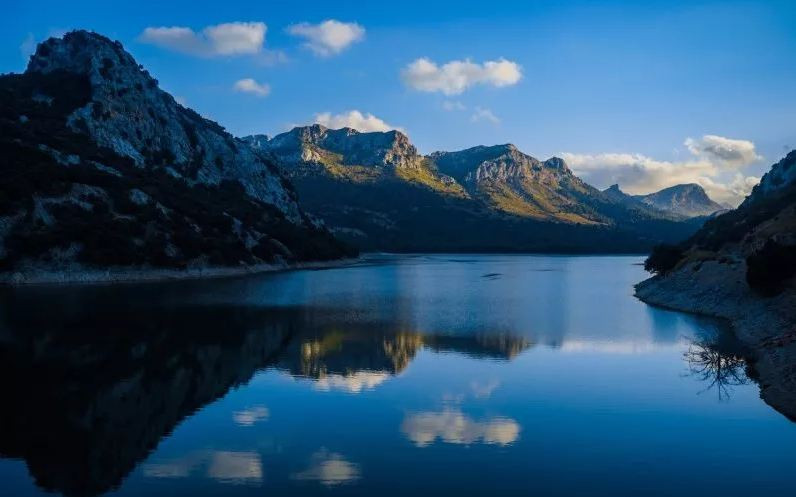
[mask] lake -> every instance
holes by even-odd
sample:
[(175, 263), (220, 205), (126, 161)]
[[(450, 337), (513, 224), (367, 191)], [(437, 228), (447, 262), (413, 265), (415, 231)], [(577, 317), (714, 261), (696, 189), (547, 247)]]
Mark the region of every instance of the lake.
[(131, 285), (5, 289), (0, 292), (0, 363), (3, 398), (0, 417), (0, 494), (5, 495), (213, 495), (236, 496), (329, 495), (595, 495), (766, 496), (793, 495), (792, 471), (796, 468), (796, 425), (761, 401), (743, 350), (722, 323), (651, 307), (633, 298), (633, 284), (645, 278), (641, 257), (585, 257), (494, 255), (371, 255), (352, 267), (277, 273), (240, 278)]

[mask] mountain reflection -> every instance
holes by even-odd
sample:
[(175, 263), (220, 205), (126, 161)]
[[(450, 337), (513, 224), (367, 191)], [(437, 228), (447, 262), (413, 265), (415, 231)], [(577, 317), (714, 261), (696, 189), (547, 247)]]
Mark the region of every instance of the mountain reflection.
[(419, 351), (424, 348), (440, 353), (453, 352), (476, 358), (485, 358), (501, 360), (510, 360), (531, 345), (528, 340), (503, 333), (465, 336), (432, 335), (406, 331), (394, 332), (376, 325), (349, 324), (344, 332), (333, 326), (327, 330), (305, 327), (297, 339), (292, 341), (276, 363), (276, 367), (287, 371), (292, 375), (317, 380), (316, 387), (321, 390), (342, 390), (354, 393), (373, 388), (405, 369)]
[[(419, 332), (393, 329), (382, 323), (347, 323), (316, 309), (239, 307), (227, 305), (148, 307), (132, 303), (92, 306), (81, 300), (79, 305), (64, 306), (69, 312), (39, 312), (40, 306), (9, 306), (0, 330), (0, 383), (6, 396), (0, 412), (0, 456), (24, 459), (34, 480), (41, 488), (71, 495), (94, 495), (119, 487), (125, 476), (157, 446), (181, 421), (236, 386), (247, 383), (258, 370), (271, 367), (314, 381), (319, 389), (340, 389), (356, 392), (373, 387), (405, 369), (421, 348), (465, 354), (472, 357), (509, 360), (532, 344), (507, 334), (460, 336), (425, 335)], [(194, 454), (187, 459), (145, 466), (144, 474), (175, 478), (202, 468), (211, 478), (232, 483), (260, 482), (263, 473), (258, 453), (213, 451)], [(358, 478), (358, 467), (334, 453), (318, 452), (307, 470), (295, 475), (298, 480), (316, 479), (327, 486)], [(483, 426), (470, 422), (461, 439), (508, 440), (493, 423)], [(260, 404), (232, 413), (235, 424), (249, 426), (267, 418), (270, 411)], [(421, 419), (420, 427), (428, 431), (428, 422)]]

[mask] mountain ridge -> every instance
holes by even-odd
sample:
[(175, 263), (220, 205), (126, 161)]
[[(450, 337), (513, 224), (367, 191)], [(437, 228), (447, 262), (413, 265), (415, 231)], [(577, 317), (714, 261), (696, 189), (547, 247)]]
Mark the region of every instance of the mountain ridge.
[[(382, 132), (360, 132), (347, 128), (332, 130), (316, 124), (292, 129), (265, 141), (260, 134), (244, 138), (260, 153), (270, 158), (293, 183), (307, 209), (347, 241), (367, 250), (433, 250), (440, 248), (439, 233), (446, 232), (453, 240), (443, 245), (448, 249), (471, 250), (476, 247), (518, 251), (569, 246), (566, 250), (601, 251), (606, 235), (600, 231), (623, 231), (625, 249), (649, 246), (655, 238), (675, 239), (690, 234), (696, 227), (679, 216), (649, 208), (628, 207), (582, 181), (568, 167), (563, 159), (555, 157), (542, 161), (524, 153), (512, 144), (473, 147), (456, 152), (435, 152), (425, 156), (419, 154), (406, 135), (398, 131)], [(425, 216), (437, 218), (436, 226), (443, 222), (450, 225), (460, 222), (477, 230), (479, 225), (500, 231), (499, 244), (469, 241), (456, 244), (455, 239), (469, 235), (446, 228), (435, 234), (415, 220), (409, 220), (406, 209), (421, 210)], [(586, 226), (593, 226), (595, 237), (603, 239), (594, 247), (588, 247)], [(553, 239), (553, 232), (571, 232), (577, 243)], [(436, 238), (435, 243), (406, 243), (419, 232), (420, 237)], [(518, 229), (539, 232), (537, 236), (509, 233)]]

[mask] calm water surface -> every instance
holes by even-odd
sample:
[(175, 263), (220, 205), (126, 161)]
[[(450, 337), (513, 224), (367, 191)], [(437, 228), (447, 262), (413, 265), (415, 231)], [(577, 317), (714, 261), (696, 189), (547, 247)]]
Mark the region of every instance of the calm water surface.
[(758, 387), (747, 375), (744, 352), (718, 323), (647, 306), (632, 297), (632, 285), (645, 277), (638, 257), (422, 256), (372, 257), (355, 267), (275, 274), (237, 279), (128, 286), (5, 290), (0, 295), (0, 383), (4, 397), (0, 409), (0, 493), (4, 495), (213, 495), (236, 496), (327, 495), (572, 495), (791, 496), (796, 466), (796, 426), (760, 400)]

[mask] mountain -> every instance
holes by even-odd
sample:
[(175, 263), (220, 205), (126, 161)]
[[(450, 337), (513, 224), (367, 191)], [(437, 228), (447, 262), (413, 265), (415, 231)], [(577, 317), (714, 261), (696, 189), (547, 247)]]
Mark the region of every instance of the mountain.
[(338, 258), (351, 252), (300, 208), (294, 191), (275, 166), (213, 122), (176, 102), (119, 44), (92, 32), (77, 31), (40, 43), (24, 73), (0, 76), (0, 151), (5, 159), (0, 166), (0, 267), (8, 279), (46, 271), (80, 271), (109, 268), (191, 270), (219, 267), (245, 268), (267, 263), (281, 264)]
[(498, 210), (506, 213), (534, 219), (587, 224), (598, 224), (606, 219), (588, 205), (589, 197), (600, 197), (599, 192), (574, 176), (562, 159), (552, 158), (543, 162), (521, 152), (513, 145), (507, 144), (487, 147), (480, 146), (456, 152), (436, 152), (429, 156), (440, 172), (448, 175), (463, 185), (471, 196)]
[(726, 210), (725, 207), (710, 199), (704, 189), (699, 184), (682, 184), (667, 188), (651, 194), (634, 196), (643, 203), (663, 211), (681, 215), (686, 217), (707, 216), (711, 215), (719, 211)]
[(752, 349), (756, 358), (755, 369), (761, 380), (763, 400), (796, 420), (796, 371), (792, 366), (796, 361), (796, 278), (796, 159), (796, 151), (792, 151), (772, 168), (738, 208), (711, 218), (689, 240), (673, 246), (660, 246), (653, 251), (644, 266), (657, 275), (636, 286), (636, 296), (647, 302), (679, 310), (720, 317), (730, 321), (738, 337)]
[(615, 201), (630, 207), (669, 214), (674, 218), (684, 219), (689, 218), (710, 216), (728, 209), (727, 208), (711, 200), (701, 186), (696, 184), (682, 184), (663, 189), (657, 192), (644, 195), (630, 195), (622, 191), (616, 183), (602, 192)]
[(559, 157), (541, 161), (521, 152), (514, 145), (480, 146), (457, 152), (436, 152), (426, 156), (419, 154), (406, 135), (398, 131), (364, 133), (348, 128), (333, 130), (317, 125), (296, 128), (267, 140), (261, 135), (243, 138), (263, 157), (274, 162), (290, 180), (308, 212), (320, 218), (339, 237), (363, 250), (412, 251), (538, 251), (593, 252), (642, 251), (663, 240), (673, 241), (688, 237), (698, 226), (694, 223), (681, 221), (682, 217), (646, 207), (627, 207), (577, 178)]

